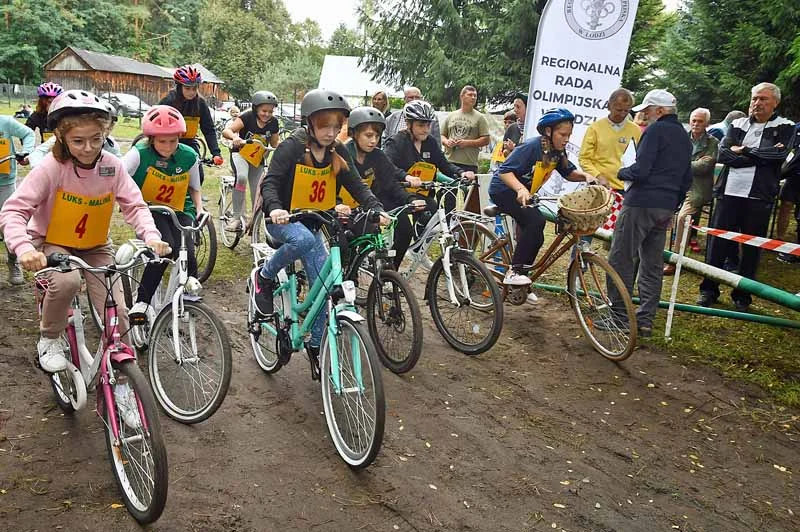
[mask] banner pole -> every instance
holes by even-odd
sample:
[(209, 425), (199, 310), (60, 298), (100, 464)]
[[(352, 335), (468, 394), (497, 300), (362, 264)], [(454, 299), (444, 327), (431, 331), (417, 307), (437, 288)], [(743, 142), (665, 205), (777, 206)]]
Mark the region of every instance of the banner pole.
[[(679, 246), (679, 252), (674, 276), (671, 291), (664, 336), (668, 341), (671, 340), (671, 328), (677, 296), (678, 285), (682, 267), (685, 251), (687, 236), (691, 231), (691, 215), (687, 215), (683, 221), (684, 228)], [(677, 221), (681, 224), (681, 219)]]

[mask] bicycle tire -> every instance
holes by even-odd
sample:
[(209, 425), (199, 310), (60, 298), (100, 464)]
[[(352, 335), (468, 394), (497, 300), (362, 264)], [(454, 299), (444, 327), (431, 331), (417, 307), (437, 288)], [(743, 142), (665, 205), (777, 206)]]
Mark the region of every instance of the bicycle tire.
[[(421, 311), (417, 300), (407, 281), (395, 270), (381, 270), (380, 281), (374, 279), (369, 288), (366, 305), (366, 313), (368, 328), (379, 358), (385, 367), (396, 374), (403, 374), (414, 368), (420, 356), (423, 342), (423, 332)], [(387, 338), (387, 334), (395, 332), (403, 333), (407, 328), (410, 324), (410, 341), (407, 346), (401, 344), (399, 350), (392, 349), (396, 335)], [(403, 311), (401, 300), (405, 300), (408, 309)], [(383, 307), (384, 319), (380, 317), (379, 306)], [(390, 293), (386, 292), (386, 283), (391, 284)]]
[(207, 159), (208, 152), (208, 148), (204, 138), (198, 136), (193, 139), (197, 144), (199, 151), (199, 157), (201, 161)]
[(214, 224), (210, 218), (204, 225), (203, 230), (195, 233), (195, 253), (198, 270), (197, 280), (203, 283), (207, 281), (213, 271), (216, 262), (217, 254), (217, 237)]
[(254, 218), (252, 223), (251, 236), (251, 243), (266, 243), (266, 239), (265, 235), (266, 229), (266, 225), (264, 221), (264, 216), (263, 211), (259, 208), (257, 212), (254, 214)]
[[(106, 404), (104, 410), (107, 454), (112, 465), (114, 476), (126, 507), (135, 520), (141, 524), (152, 523), (160, 517), (166, 504), (168, 489), (168, 462), (155, 400), (145, 377), (133, 360), (120, 363), (112, 362), (112, 367), (115, 373), (114, 387), (127, 383), (141, 404), (141, 411), (147, 420), (148, 430), (143, 430), (139, 413), (132, 414), (138, 419), (138, 427), (130, 427), (125, 421), (119, 405), (114, 402), (120, 437), (120, 445), (116, 448), (109, 412), (110, 405)], [(132, 475), (128, 470), (138, 465), (147, 465), (147, 472)], [(135, 493), (135, 486), (143, 481), (147, 483), (142, 493)], [(134, 448), (141, 449), (137, 457), (131, 458)], [(131, 437), (126, 437), (131, 430)]]
[(219, 208), (218, 227), (220, 239), (224, 246), (232, 250), (236, 247), (241, 237), (243, 229), (232, 231), (227, 230), (227, 225), (233, 217), (232, 203), (233, 187), (223, 185), (218, 204)]
[[(320, 355), (321, 389), (326, 422), (334, 445), (341, 458), (353, 469), (361, 469), (371, 464), (377, 455), (382, 444), (385, 422), (385, 400), (380, 365), (376, 357), (376, 349), (363, 323), (357, 322), (347, 316), (337, 315), (336, 320), (339, 333), (335, 338), (339, 354), (339, 368), (342, 381), (342, 392), (337, 394), (332, 383), (330, 349), (327, 328), (322, 344)], [(361, 370), (361, 381), (364, 386), (363, 391), (353, 370), (353, 353), (360, 358)], [(356, 406), (338, 408), (334, 401), (347, 399), (352, 395), (357, 395)], [(361, 429), (365, 421), (368, 426), (356, 435), (346, 434), (352, 428)], [(354, 427), (353, 413), (358, 409), (358, 426)], [(358, 347), (354, 349), (351, 343), (355, 337)], [(368, 412), (363, 412), (365, 404)]]
[(486, 251), (494, 247), (499, 238), (496, 234), (484, 225), (467, 220), (460, 223), (464, 230), (459, 236), (459, 246), (461, 249), (470, 250), (475, 257), (486, 265), (488, 271), (501, 283), (507, 270), (510, 266), (512, 258), (507, 244), (490, 254)]
[[(280, 370), (282, 366), (278, 352), (278, 341), (276, 328), (274, 322), (257, 320), (255, 306), (251, 295), (253, 289), (252, 282), (250, 277), (247, 284), (248, 306), (248, 333), (254, 358), (261, 369), (268, 374), (273, 374)], [(282, 305), (282, 298), (273, 302), (277, 305)]]
[[(185, 424), (195, 424), (206, 420), (216, 412), (226, 397), (229, 388), (232, 368), (232, 358), (230, 340), (227, 331), (221, 321), (208, 306), (201, 302), (182, 301), (184, 315), (178, 317), (182, 362), (177, 364), (172, 338), (173, 324), (173, 310), (171, 305), (165, 306), (156, 319), (151, 329), (148, 358), (148, 370), (154, 395), (163, 410), (170, 418)], [(206, 321), (204, 329), (192, 333), (192, 329), (198, 329), (202, 320)]]
[(356, 289), (356, 305), (363, 308), (367, 305), (368, 292), (374, 281), (374, 269), (375, 265), (374, 260), (375, 253), (374, 249), (369, 249), (364, 251), (352, 259), (351, 263), (348, 267), (348, 279), (354, 282)]
[[(462, 300), (459, 305), (451, 307), (459, 313), (465, 309), (473, 309), (484, 315), (492, 315), (491, 323), (487, 328), (472, 322), (469, 327), (470, 332), (464, 329), (469, 334), (481, 339), (471, 343), (457, 337), (457, 329), (449, 324), (450, 320), (445, 318), (440, 300), (448, 306), (452, 306), (447, 288), (447, 280), (441, 256), (434, 264), (428, 277), (428, 284), (426, 288), (426, 296), (434, 323), (445, 341), (455, 349), (467, 355), (473, 356), (485, 352), (495, 344), (501, 332), (503, 323), (503, 300), (497, 284), (487, 268), (468, 251), (453, 248), (450, 254), (451, 268), (464, 266), (464, 276), (453, 277), (454, 289), (463, 291), (463, 286), (465, 282), (471, 299), (480, 297), (484, 302), (477, 305), (463, 305), (465, 294), (455, 294)], [(439, 289), (440, 280), (444, 280), (443, 291)], [(481, 337), (477, 337), (481, 330), (488, 331)], [(483, 286), (478, 286), (474, 283), (481, 279)], [(465, 270), (470, 269), (470, 274)]]
[[(637, 333), (636, 327), (625, 326), (615, 315), (607, 295), (607, 282), (613, 283), (623, 302), (625, 309), (625, 316), (628, 324), (636, 324), (635, 308), (630, 296), (620, 276), (610, 265), (605, 258), (590, 252), (582, 252), (581, 256), (588, 270), (579, 276), (580, 263), (577, 259), (572, 261), (568, 270), (567, 289), (571, 306), (582, 329), (592, 345), (601, 355), (610, 360), (617, 362), (627, 359), (632, 353), (636, 345)], [(580, 295), (577, 290), (581, 276), (587, 284), (594, 285), (582, 288)], [(594, 309), (595, 305), (602, 315), (597, 317), (589, 316), (589, 311)], [(605, 325), (603, 329), (595, 325), (602, 319)], [(585, 296), (592, 297), (588, 301)], [(586, 302), (586, 306), (580, 304)]]
[(102, 331), (103, 325), (103, 319), (101, 315), (101, 312), (96, 309), (88, 293), (88, 290), (83, 287), (79, 293), (79, 297), (82, 301), (85, 297), (86, 304), (85, 307), (81, 301), (81, 309), (86, 308), (92, 323), (98, 332)]

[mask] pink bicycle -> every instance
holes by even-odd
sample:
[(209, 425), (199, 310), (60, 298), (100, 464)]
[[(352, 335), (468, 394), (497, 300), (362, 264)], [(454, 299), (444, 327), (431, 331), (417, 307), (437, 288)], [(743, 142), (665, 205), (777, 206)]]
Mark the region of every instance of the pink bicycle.
[(96, 356), (92, 355), (86, 344), (84, 324), (85, 319), (78, 297), (73, 298), (69, 313), (68, 323), (62, 338), (67, 354), (67, 369), (49, 375), (57, 404), (67, 414), (81, 409), (87, 404), (87, 392), (97, 388), (96, 411), (105, 426), (107, 452), (113, 468), (115, 478), (128, 511), (141, 524), (151, 523), (159, 518), (166, 503), (168, 487), (168, 464), (155, 400), (146, 379), (137, 364), (134, 350), (122, 342), (118, 324), (117, 306), (111, 295), (113, 283), (137, 262), (139, 256), (153, 253), (147, 249), (136, 250), (128, 244), (124, 244), (117, 253), (115, 264), (102, 267), (93, 267), (78, 257), (58, 253), (50, 255), (47, 260), (48, 267), (35, 273), (36, 298), (40, 316), (48, 283), (44, 275), (49, 272), (63, 273), (75, 270), (103, 277), (106, 293), (100, 342)]

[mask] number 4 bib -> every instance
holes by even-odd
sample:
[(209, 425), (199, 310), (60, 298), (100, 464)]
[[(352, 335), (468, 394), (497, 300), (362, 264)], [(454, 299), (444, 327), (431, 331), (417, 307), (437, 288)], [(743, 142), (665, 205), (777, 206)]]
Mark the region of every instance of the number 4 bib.
[(336, 178), (330, 165), (324, 168), (315, 168), (297, 164), (294, 176), (290, 210), (309, 209), (328, 210), (333, 208), (336, 203)]
[(184, 209), (189, 182), (189, 174), (185, 172), (174, 176), (170, 176), (160, 171), (153, 167), (150, 167), (147, 172), (141, 190), (143, 198), (146, 202), (169, 206), (175, 210), (180, 212)]
[[(0, 138), (0, 159), (10, 156), (10, 140), (6, 138)], [(11, 166), (10, 159), (0, 163), (0, 174), (10, 174), (10, 170)]]
[(93, 197), (75, 194), (58, 189), (56, 196), (45, 241), (49, 243), (76, 249), (90, 249), (106, 243), (113, 211), (114, 199), (114, 194), (110, 193), (106, 195)]

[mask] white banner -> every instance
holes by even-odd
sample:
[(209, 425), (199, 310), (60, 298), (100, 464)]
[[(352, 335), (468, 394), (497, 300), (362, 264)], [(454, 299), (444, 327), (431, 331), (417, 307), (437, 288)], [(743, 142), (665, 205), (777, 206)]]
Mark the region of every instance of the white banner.
[[(559, 107), (568, 109), (576, 115), (575, 125), (567, 150), (570, 159), (577, 167), (579, 150), (586, 130), (591, 123), (607, 116), (607, 99), (611, 92), (621, 86), (621, 79), (639, 0), (549, 0), (540, 19), (530, 82), (525, 132), (525, 139), (537, 135), (535, 124), (546, 110)], [(578, 185), (561, 179), (555, 172), (542, 189), (543, 194), (561, 194), (573, 189)]]

